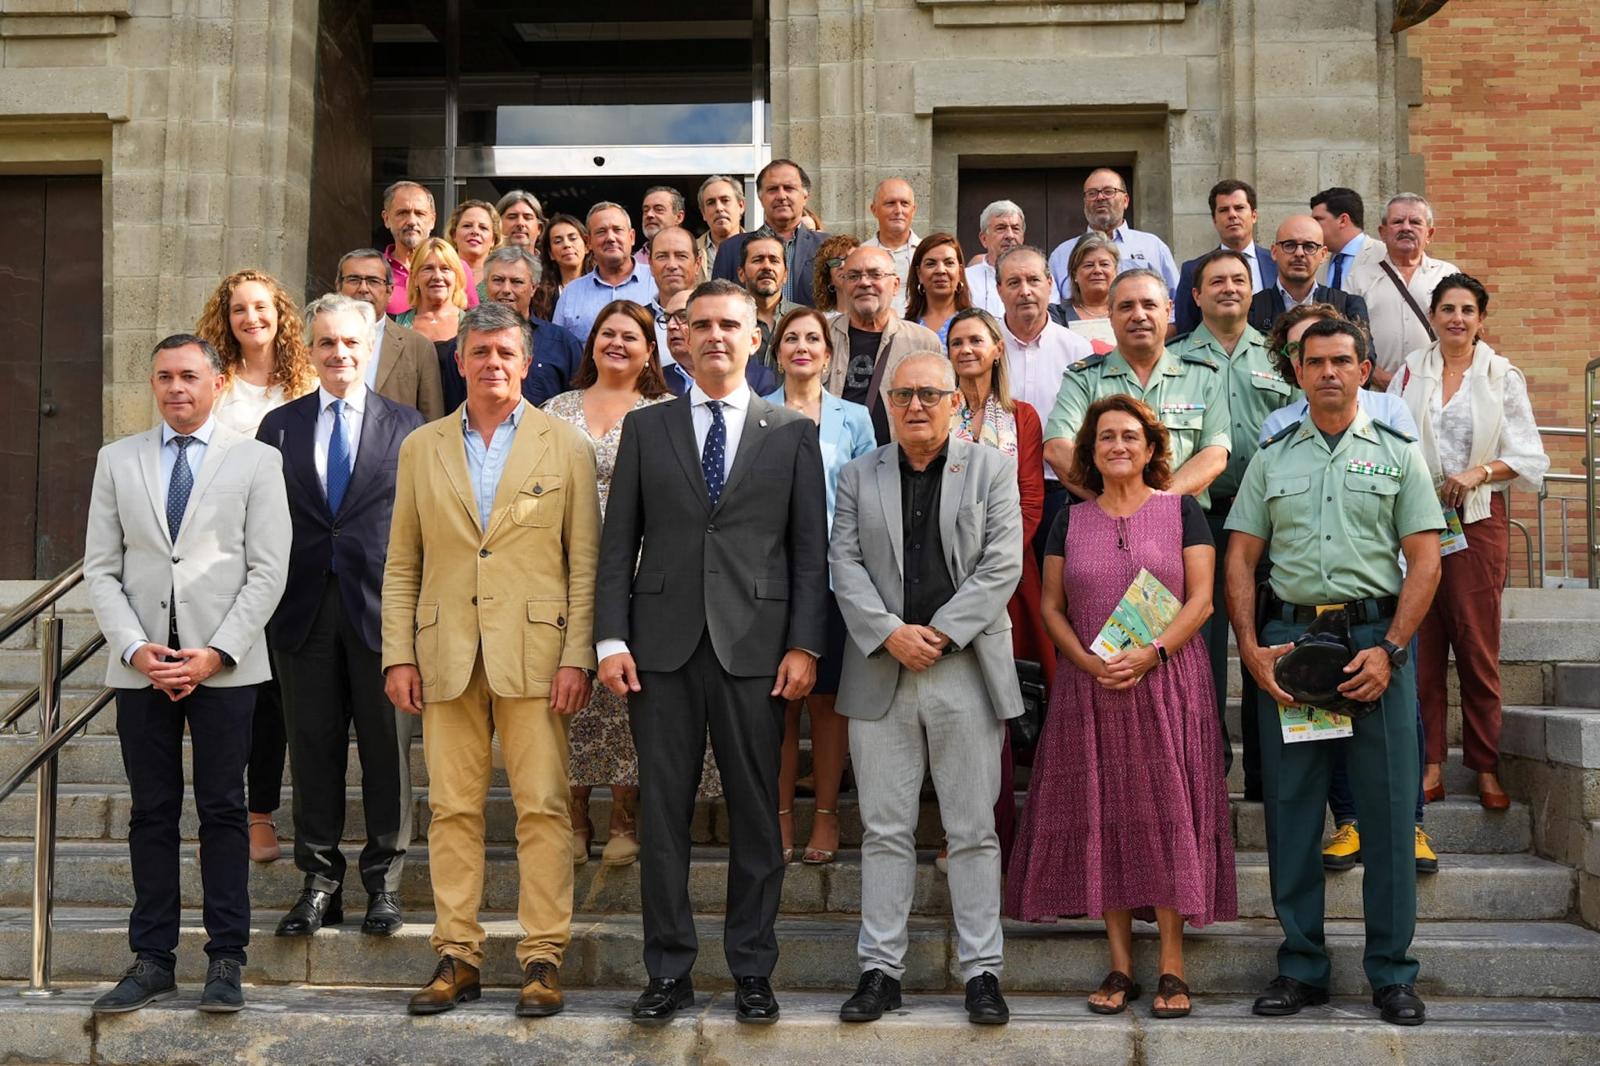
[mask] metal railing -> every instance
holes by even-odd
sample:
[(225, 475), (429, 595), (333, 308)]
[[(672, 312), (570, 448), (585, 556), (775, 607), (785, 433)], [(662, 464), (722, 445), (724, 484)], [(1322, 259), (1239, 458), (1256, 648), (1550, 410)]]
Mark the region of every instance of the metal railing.
[(46, 616), (40, 634), (39, 684), (16, 700), (0, 717), (0, 730), (11, 726), (35, 703), (39, 709), (39, 745), (5, 781), (0, 783), (0, 802), (12, 795), (31, 776), (36, 776), (36, 797), (30, 974), (29, 986), (19, 994), (26, 998), (57, 995), (50, 982), (53, 929), (53, 886), (55, 851), (58, 754), (63, 746), (114, 698), (111, 688), (102, 688), (64, 724), (60, 723), (63, 678), (92, 658), (107, 642), (98, 632), (63, 662), (64, 621), (56, 614), (56, 603), (83, 580), (83, 565), (81, 560), (35, 592), (0, 620), (0, 643)]
[(1600, 413), (1596, 409), (1597, 376), (1600, 376), (1600, 356), (1586, 363), (1584, 374), (1584, 428), (1585, 455), (1586, 549), (1588, 583), (1590, 588), (1600, 588), (1600, 532), (1600, 519), (1597, 515), (1597, 486), (1596, 482), (1597, 432), (1600, 428)]

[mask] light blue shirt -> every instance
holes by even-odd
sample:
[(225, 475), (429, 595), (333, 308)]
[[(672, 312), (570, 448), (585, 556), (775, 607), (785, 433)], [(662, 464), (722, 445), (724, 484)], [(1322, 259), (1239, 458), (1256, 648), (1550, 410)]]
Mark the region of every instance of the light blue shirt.
[(1340, 283), (1338, 287), (1342, 290), (1348, 281), (1358, 255), (1368, 238), (1364, 232), (1360, 232), (1352, 236), (1342, 249), (1330, 256), (1325, 276), (1329, 279), (1330, 287), (1336, 265), (1342, 259), (1343, 265), (1340, 274)]
[(512, 412), (496, 430), (489, 442), (485, 442), (480, 434), (471, 428), (466, 404), (462, 408), (462, 421), (466, 459), (477, 505), (481, 531), (487, 530), (499, 483), (523, 415), (528, 406), (526, 400), (520, 400)]
[(657, 287), (648, 268), (635, 262), (628, 278), (620, 284), (614, 286), (602, 280), (596, 270), (578, 277), (562, 290), (552, 316), (553, 321), (573, 333), (582, 345), (586, 343), (597, 316), (606, 305), (615, 300), (629, 300), (646, 307), (657, 297)]
[[(172, 441), (181, 434), (164, 422), (162, 428), (162, 446), (159, 453), (161, 484), (161, 498), (164, 504), (168, 493), (172, 474), (179, 455), (179, 449)], [(185, 455), (193, 480), (197, 480), (197, 476), (217, 424), (214, 417), (209, 415), (201, 427), (188, 436), (195, 438), (187, 447)]]
[[(876, 448), (877, 444), (869, 410), (863, 405), (824, 392), (822, 396), (819, 441), (825, 480), (825, 495), (828, 526), (830, 533), (835, 507), (837, 481), (840, 472), (846, 464)], [(785, 406), (785, 392), (781, 386), (763, 398), (778, 406)]]
[[(1397, 396), (1361, 388), (1358, 392), (1359, 407), (1370, 419), (1383, 422), (1393, 428), (1414, 437), (1418, 436), (1418, 428), (1408, 406)], [(1268, 415), (1260, 432), (1259, 441), (1264, 444), (1268, 439), (1295, 422), (1303, 421), (1309, 414), (1309, 401), (1303, 398), (1296, 402), (1276, 410)]]
[[(1116, 228), (1110, 236), (1119, 249), (1118, 273), (1137, 268), (1154, 270), (1165, 279), (1170, 293), (1176, 290), (1179, 279), (1179, 270), (1171, 250), (1156, 234), (1136, 230), (1124, 224)], [(1068, 263), (1073, 249), (1080, 238), (1076, 237), (1062, 243), (1051, 253), (1048, 264), (1062, 302), (1071, 302), (1071, 279), (1068, 269)]]

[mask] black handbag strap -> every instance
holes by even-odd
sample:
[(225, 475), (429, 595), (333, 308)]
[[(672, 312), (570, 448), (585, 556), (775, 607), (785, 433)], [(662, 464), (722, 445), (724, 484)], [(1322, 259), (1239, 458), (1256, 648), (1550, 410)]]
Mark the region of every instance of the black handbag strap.
[(1431, 342), (1437, 340), (1437, 336), (1432, 326), (1428, 316), (1416, 301), (1408, 286), (1389, 262), (1385, 260), (1380, 262), (1381, 267), (1399, 291), (1406, 303), (1422, 324)]

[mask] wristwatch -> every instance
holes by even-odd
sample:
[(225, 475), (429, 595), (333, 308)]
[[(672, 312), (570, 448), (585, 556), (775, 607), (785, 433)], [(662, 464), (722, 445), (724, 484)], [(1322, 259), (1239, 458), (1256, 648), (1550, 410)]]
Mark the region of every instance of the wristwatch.
[(1379, 645), (1384, 651), (1393, 667), (1402, 668), (1408, 663), (1409, 653), (1407, 648), (1385, 639)]

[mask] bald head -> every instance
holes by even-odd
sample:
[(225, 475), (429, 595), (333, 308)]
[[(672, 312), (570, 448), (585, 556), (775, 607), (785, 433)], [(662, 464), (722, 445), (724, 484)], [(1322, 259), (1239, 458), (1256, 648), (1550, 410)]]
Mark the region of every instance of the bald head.
[(860, 330), (881, 331), (893, 313), (892, 301), (899, 288), (899, 279), (890, 253), (883, 248), (862, 246), (855, 249), (847, 256), (844, 266), (845, 291), (850, 322)]
[(1304, 299), (1313, 287), (1316, 272), (1327, 254), (1322, 226), (1309, 214), (1298, 214), (1287, 217), (1278, 227), (1271, 254), (1285, 289), (1300, 299)]
[(952, 361), (943, 353), (928, 351), (912, 352), (902, 359), (897, 365), (891, 379), (891, 387), (899, 387), (924, 378), (925, 372), (931, 368), (934, 379), (942, 383), (942, 388), (956, 388), (956, 378)]
[(890, 178), (879, 182), (869, 209), (878, 223), (878, 240), (887, 247), (898, 248), (909, 240), (916, 207), (914, 190), (906, 180), (899, 178)]

